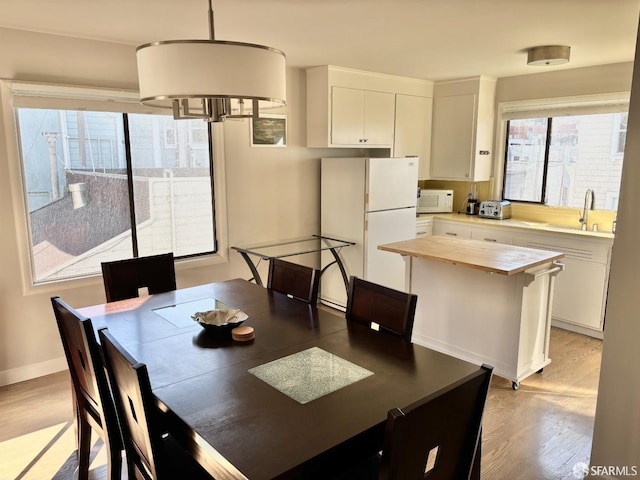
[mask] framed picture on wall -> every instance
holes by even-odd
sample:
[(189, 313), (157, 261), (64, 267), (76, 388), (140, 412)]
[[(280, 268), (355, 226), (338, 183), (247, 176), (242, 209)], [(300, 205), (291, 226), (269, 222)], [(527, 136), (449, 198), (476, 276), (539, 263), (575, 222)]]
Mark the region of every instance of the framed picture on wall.
[(256, 119), (251, 118), (250, 124), (251, 136), (251, 147), (286, 147), (287, 143), (287, 122), (286, 115), (278, 114), (264, 114)]

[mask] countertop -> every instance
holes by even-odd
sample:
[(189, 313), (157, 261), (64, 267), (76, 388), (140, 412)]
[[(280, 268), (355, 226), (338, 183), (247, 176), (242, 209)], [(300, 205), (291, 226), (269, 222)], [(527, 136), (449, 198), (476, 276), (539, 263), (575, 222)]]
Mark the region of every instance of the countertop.
[(511, 218), (512, 219), (499, 220), (483, 218), (474, 215), (470, 215), (453, 213), (441, 213), (437, 214), (425, 214), (417, 216), (417, 220), (430, 218), (435, 219), (447, 220), (479, 226), (507, 228), (514, 228), (524, 230), (533, 230), (541, 232), (547, 232), (562, 233), (582, 237), (608, 239), (614, 239), (614, 234), (606, 231), (594, 231), (588, 230), (584, 231), (577, 228), (566, 227), (549, 224), (542, 222)]
[(555, 261), (564, 257), (563, 253), (488, 242), (475, 240), (470, 240), (440, 236), (427, 236), (378, 246), (378, 249), (404, 255), (458, 265), (504, 275), (514, 275), (534, 267)]

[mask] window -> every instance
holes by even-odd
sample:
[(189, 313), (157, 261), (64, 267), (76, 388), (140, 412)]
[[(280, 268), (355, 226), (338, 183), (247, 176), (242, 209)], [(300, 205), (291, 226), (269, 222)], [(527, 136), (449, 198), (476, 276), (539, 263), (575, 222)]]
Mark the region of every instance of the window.
[(35, 284), (92, 275), (100, 272), (100, 262), (136, 256), (144, 256), (172, 251), (177, 258), (217, 252), (214, 213), (212, 140), (206, 123), (201, 120), (174, 120), (171, 116), (119, 112), (17, 107), (16, 112), (21, 161), (28, 214), (32, 279)]
[(582, 208), (585, 191), (590, 188), (595, 191), (596, 209), (616, 209), (619, 192), (626, 132), (627, 113), (596, 113), (535, 118), (510, 119), (507, 124), (506, 145), (503, 184), (503, 198), (513, 201), (532, 202), (553, 206)]
[(626, 138), (628, 117), (628, 113), (626, 113), (616, 115), (616, 120), (614, 128), (614, 134), (617, 138), (617, 142), (614, 142), (615, 152), (614, 150), (614, 155), (623, 155), (626, 142)]

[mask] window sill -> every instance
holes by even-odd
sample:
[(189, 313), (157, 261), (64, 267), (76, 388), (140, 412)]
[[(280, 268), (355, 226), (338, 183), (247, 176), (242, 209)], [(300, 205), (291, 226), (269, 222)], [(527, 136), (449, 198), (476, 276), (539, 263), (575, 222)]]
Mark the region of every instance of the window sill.
[[(94, 274), (94, 275), (78, 278), (33, 284), (30, 282), (23, 282), (23, 295), (27, 296), (34, 295), (59, 295), (68, 290), (93, 287), (97, 285), (102, 289), (103, 282), (101, 274)], [(175, 262), (176, 274), (179, 278), (181, 271), (223, 264), (228, 262), (228, 251), (179, 260)]]

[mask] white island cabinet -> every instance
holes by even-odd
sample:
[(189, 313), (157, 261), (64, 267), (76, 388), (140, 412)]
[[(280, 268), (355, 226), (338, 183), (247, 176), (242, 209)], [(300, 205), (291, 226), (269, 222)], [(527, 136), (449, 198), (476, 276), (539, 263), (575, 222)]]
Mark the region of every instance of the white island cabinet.
[(489, 242), (441, 236), (426, 236), (421, 238), (378, 246), (383, 250), (405, 255), (410, 292), (418, 295), (412, 341), (435, 350), (478, 364), (486, 363), (494, 366), (494, 373), (512, 381), (513, 388), (517, 389), (521, 380), (532, 374), (540, 371), (551, 361), (548, 355), (553, 293), (555, 276), (563, 269), (558, 262), (565, 254)]

